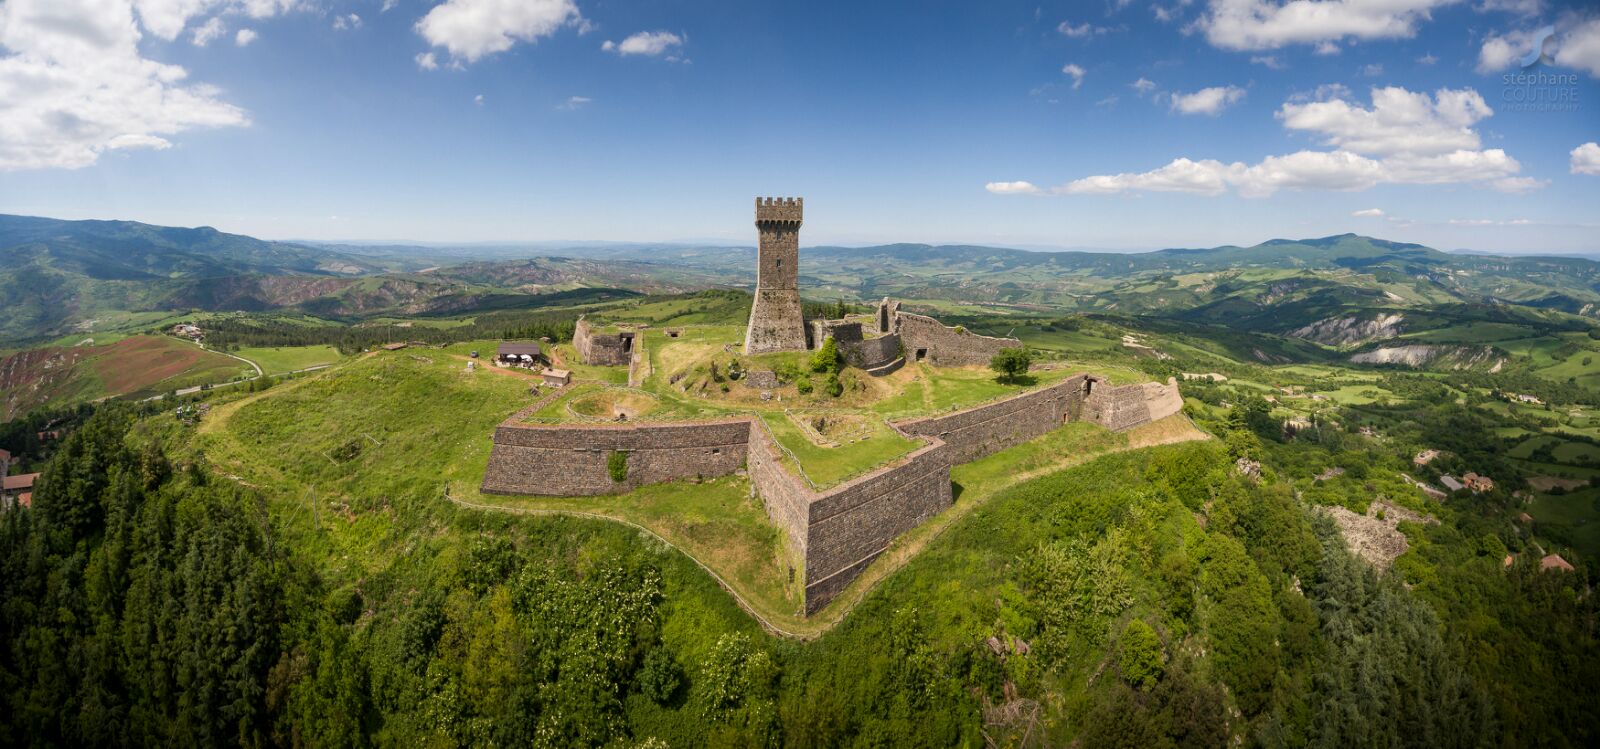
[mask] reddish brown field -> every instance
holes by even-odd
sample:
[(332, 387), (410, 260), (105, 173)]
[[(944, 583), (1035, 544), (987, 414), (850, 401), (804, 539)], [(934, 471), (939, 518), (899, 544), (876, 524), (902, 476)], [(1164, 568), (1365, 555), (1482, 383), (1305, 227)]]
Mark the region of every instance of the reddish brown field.
[(190, 380), (226, 379), (241, 368), (241, 363), (226, 356), (205, 350), (190, 344), (163, 337), (134, 336), (105, 347), (96, 347), (93, 364), (95, 372), (107, 394), (120, 395), (150, 389), (165, 381), (181, 377), (188, 385)]

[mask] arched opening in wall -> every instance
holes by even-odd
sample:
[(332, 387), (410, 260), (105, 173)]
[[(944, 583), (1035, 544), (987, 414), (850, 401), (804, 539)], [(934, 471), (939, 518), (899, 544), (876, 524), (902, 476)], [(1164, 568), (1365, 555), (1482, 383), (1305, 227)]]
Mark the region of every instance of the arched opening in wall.
[(622, 349), (624, 353), (631, 353), (634, 341), (634, 336), (630, 334), (626, 334), (621, 337)]
[(915, 360), (919, 362), (923, 361), (927, 357), (928, 349), (926, 348), (918, 348), (915, 352)]

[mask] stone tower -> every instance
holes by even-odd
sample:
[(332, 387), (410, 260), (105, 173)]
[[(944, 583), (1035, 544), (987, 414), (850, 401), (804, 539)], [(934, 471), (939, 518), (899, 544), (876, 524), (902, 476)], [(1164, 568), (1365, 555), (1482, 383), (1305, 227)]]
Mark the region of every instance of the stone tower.
[(807, 349), (806, 335), (798, 287), (799, 230), (802, 222), (803, 198), (765, 198), (757, 197), (755, 220), (759, 235), (758, 270), (757, 286), (750, 315), (745, 346), (746, 354)]

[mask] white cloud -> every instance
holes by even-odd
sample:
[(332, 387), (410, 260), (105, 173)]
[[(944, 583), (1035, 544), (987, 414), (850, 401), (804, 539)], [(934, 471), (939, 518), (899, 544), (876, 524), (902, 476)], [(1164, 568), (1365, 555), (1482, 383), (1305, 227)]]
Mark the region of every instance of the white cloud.
[(336, 16), (332, 25), (333, 29), (338, 30), (353, 30), (362, 27), (362, 20), (358, 14), (353, 13)]
[(1324, 41), (1316, 44), (1314, 49), (1314, 53), (1321, 56), (1328, 56), (1340, 54), (1342, 50), (1336, 42), (1328, 41)]
[(1223, 110), (1244, 98), (1247, 93), (1243, 88), (1231, 86), (1210, 87), (1188, 94), (1174, 92), (1171, 97), (1171, 110), (1183, 114), (1201, 114), (1213, 116), (1219, 115)]
[(177, 38), (187, 25), (190, 19), (212, 14), (227, 12), (239, 13), (254, 19), (265, 19), (296, 9), (305, 4), (302, 0), (101, 0), (99, 5), (106, 7), (131, 3), (138, 13), (139, 22), (143, 29), (156, 36), (169, 41)]
[(984, 186), (989, 193), (1007, 195), (1014, 194), (1037, 194), (1040, 190), (1033, 184), (1026, 181), (1014, 181), (1012, 182), (990, 182)]
[(1418, 23), (1427, 20), (1433, 9), (1453, 3), (1457, 0), (1287, 0), (1211, 0), (1208, 10), (1194, 23), (1212, 45), (1224, 49), (1247, 51), (1274, 49), (1296, 44), (1329, 44), (1346, 39), (1393, 39), (1414, 37)]
[(584, 106), (593, 100), (589, 97), (575, 95), (570, 97), (561, 104), (557, 105), (557, 109), (568, 110), (574, 110)]
[[(170, 136), (198, 128), (248, 125), (244, 111), (224, 101), (215, 87), (186, 83), (187, 70), (142, 57), (138, 45), (141, 35), (131, 0), (7, 0), (0, 4), (0, 143), (0, 170), (85, 167), (94, 164), (102, 153), (113, 150), (170, 148)], [(183, 29), (179, 23), (169, 40)]]
[(1141, 96), (1151, 92), (1157, 88), (1157, 84), (1150, 80), (1142, 77), (1129, 85)]
[(1586, 71), (1595, 76), (1600, 76), (1600, 17), (1594, 17), (1568, 30), (1559, 36), (1559, 46), (1555, 53), (1554, 60), (1557, 65)]
[(414, 59), (419, 68), (428, 71), (437, 70), (439, 66), (435, 54), (432, 52), (418, 53)]
[(395, 8), (398, 4), (398, 0), (383, 0), (382, 4), (380, 8), (380, 13), (385, 13)]
[[(1476, 184), (1511, 193), (1541, 188), (1548, 182), (1519, 175), (1521, 164), (1501, 149), (1479, 150), (1480, 138), (1472, 126), (1492, 113), (1476, 91), (1443, 89), (1431, 95), (1393, 87), (1373, 89), (1370, 109), (1335, 97), (1309, 103), (1303, 94), (1282, 105), (1277, 115), (1287, 129), (1315, 135), (1332, 151), (1303, 150), (1282, 156), (1268, 156), (1255, 164), (1178, 158), (1152, 171), (1085, 177), (1050, 190), (1060, 194), (1101, 194), (1142, 191), (1219, 195), (1231, 190), (1244, 197), (1264, 197), (1281, 190), (1360, 191), (1381, 184)], [(1329, 87), (1318, 95), (1348, 94), (1344, 89)]]
[(578, 24), (583, 18), (573, 0), (448, 0), (432, 8), (415, 26), (417, 32), (432, 45), (445, 48), (454, 58), (470, 63), (488, 55), (509, 50), (517, 41), (532, 42), (552, 35), (565, 26)]
[(474, 103), (479, 106), (483, 106), (485, 99), (483, 94), (478, 94), (474, 96)]
[(1111, 30), (1105, 27), (1095, 26), (1087, 22), (1074, 26), (1069, 22), (1063, 21), (1058, 25), (1057, 30), (1061, 34), (1070, 38), (1086, 38), (1107, 33)]
[(1372, 108), (1366, 108), (1339, 98), (1307, 103), (1285, 103), (1276, 115), (1289, 129), (1320, 134), (1325, 144), (1358, 153), (1384, 156), (1402, 154), (1438, 154), (1463, 149), (1477, 149), (1480, 137), (1470, 126), (1493, 113), (1477, 91), (1441, 89), (1432, 98), (1426, 92), (1413, 92), (1397, 87), (1384, 87), (1371, 90)]
[(192, 42), (195, 46), (204, 47), (225, 33), (226, 28), (222, 20), (218, 17), (213, 17), (203, 24), (195, 28), (192, 33)]
[(1188, 6), (1192, 4), (1193, 0), (1174, 0), (1173, 5), (1165, 6), (1152, 3), (1152, 11), (1157, 21), (1165, 23), (1173, 22), (1180, 19), (1183, 15)]
[(1369, 77), (1378, 77), (1383, 75), (1384, 71), (1384, 66), (1380, 63), (1374, 63), (1363, 66), (1362, 75)]
[(247, 46), (253, 42), (258, 36), (257, 32), (251, 29), (245, 28), (238, 31), (235, 36), (235, 42), (236, 46), (243, 47)]
[(1524, 15), (1535, 15), (1541, 12), (1543, 4), (1542, 0), (1482, 0), (1474, 8), (1479, 12), (1503, 11)]
[(1491, 35), (1486, 38), (1480, 49), (1477, 70), (1481, 73), (1489, 73), (1509, 67), (1530, 51), (1533, 45), (1539, 41), (1534, 39), (1532, 31), (1513, 31), (1505, 34)]
[(1072, 88), (1075, 90), (1081, 87), (1086, 71), (1080, 66), (1076, 64), (1067, 64), (1062, 69), (1062, 73), (1073, 78)]
[(1274, 70), (1281, 70), (1286, 67), (1282, 60), (1278, 57), (1274, 55), (1258, 55), (1250, 57), (1250, 62), (1254, 64), (1259, 64)]
[(1571, 150), (1569, 163), (1570, 173), (1595, 176), (1600, 176), (1600, 145), (1595, 142), (1587, 142)]
[(1548, 35), (1549, 28), (1534, 30), (1516, 30), (1486, 37), (1480, 48), (1477, 68), (1478, 72), (1487, 74), (1518, 65), (1537, 51), (1548, 55), (1547, 60), (1558, 66), (1586, 71), (1600, 77), (1600, 16), (1580, 21), (1569, 21), (1552, 35)]
[(1490, 186), (1499, 191), (1509, 193), (1523, 193), (1535, 191), (1547, 187), (1550, 181), (1529, 177), (1506, 177), (1489, 182)]
[(637, 55), (644, 56), (658, 56), (681, 47), (684, 41), (681, 36), (667, 31), (654, 31), (652, 32), (639, 32), (629, 36), (619, 43), (608, 40), (601, 45), (603, 50), (625, 56)]
[(1438, 58), (1432, 54), (1428, 53), (1416, 59), (1416, 62), (1422, 65), (1429, 66), (1436, 64), (1438, 60)]
[(1350, 215), (1354, 217), (1381, 217), (1385, 216), (1385, 212), (1381, 209), (1377, 208), (1372, 208), (1354, 211)]

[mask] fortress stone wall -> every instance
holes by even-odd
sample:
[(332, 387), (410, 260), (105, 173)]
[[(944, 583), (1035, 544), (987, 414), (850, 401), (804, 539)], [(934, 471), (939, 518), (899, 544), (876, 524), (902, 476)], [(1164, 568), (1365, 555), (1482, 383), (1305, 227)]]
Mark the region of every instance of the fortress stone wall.
[(958, 366), (987, 365), (994, 354), (1003, 349), (1021, 347), (1022, 342), (1014, 338), (999, 338), (980, 335), (946, 326), (931, 317), (898, 311), (893, 316), (894, 330), (899, 333), (908, 361), (926, 361), (937, 366)]
[[(644, 485), (700, 476), (709, 477), (733, 474), (744, 464), (749, 440), (749, 419), (744, 418), (720, 421), (641, 425), (531, 425), (504, 423), (495, 430), (494, 443), (482, 487), (484, 493), (577, 496), (612, 494), (630, 491)], [(609, 454), (616, 451), (628, 453), (626, 480), (613, 482), (608, 467)]]
[[(1043, 388), (949, 414), (897, 422), (891, 426), (925, 443), (919, 449), (870, 473), (818, 491), (784, 465), (782, 451), (759, 418), (753, 415), (718, 421), (625, 425), (527, 425), (513, 417), (498, 427), (482, 488), (485, 493), (578, 496), (620, 493), (656, 482), (728, 475), (746, 467), (753, 491), (760, 497), (771, 521), (785, 533), (804, 570), (804, 611), (808, 616), (827, 604), (899, 536), (952, 504), (951, 467), (1042, 436), (1067, 421), (1088, 420), (1119, 431), (1176, 413), (1183, 405), (1175, 381), (1113, 387), (1101, 378), (1080, 374)], [(612, 482), (607, 461), (614, 450), (629, 454), (626, 480)]]
[(942, 416), (918, 418), (897, 422), (893, 425), (906, 434), (939, 438), (949, 446), (954, 463), (965, 463), (1030, 440), (1054, 430), (1066, 422), (1078, 419), (1089, 377), (1080, 374), (1056, 384), (988, 404)]
[(594, 331), (591, 325), (585, 318), (580, 316), (575, 327), (573, 341), (583, 363), (588, 365), (611, 366), (629, 365), (632, 359), (635, 333), (628, 331), (613, 333), (599, 333)]
[(1169, 416), (1182, 410), (1183, 401), (1175, 379), (1169, 379), (1168, 383), (1143, 383), (1112, 387), (1102, 382), (1092, 382), (1083, 402), (1083, 419), (1095, 422), (1115, 431), (1120, 431)]
[(784, 530), (797, 554), (804, 560), (804, 609), (806, 616), (825, 606), (902, 534), (953, 503), (949, 451), (937, 438), (907, 456), (868, 474), (822, 491), (815, 490), (783, 466), (779, 448), (758, 420), (752, 426), (749, 452), (749, 477), (774, 523)]
[(833, 337), (847, 364), (865, 370), (871, 370), (888, 364), (900, 355), (901, 343), (899, 335), (893, 333), (873, 338), (865, 338), (862, 323), (855, 320), (812, 320), (812, 345), (819, 348), (827, 337)]

